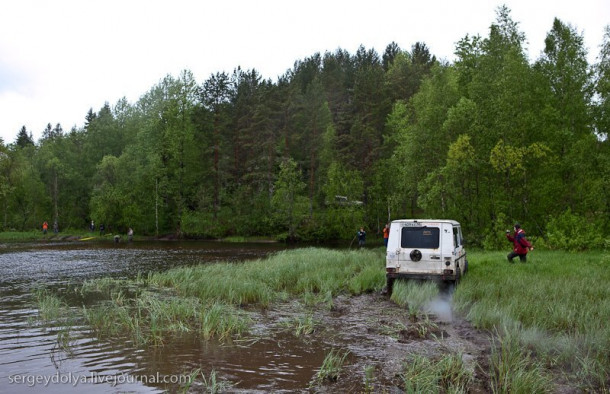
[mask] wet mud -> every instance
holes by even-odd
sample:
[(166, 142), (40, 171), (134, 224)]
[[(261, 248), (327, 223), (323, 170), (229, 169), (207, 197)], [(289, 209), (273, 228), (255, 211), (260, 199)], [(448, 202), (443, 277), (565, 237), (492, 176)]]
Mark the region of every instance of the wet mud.
[[(314, 313), (314, 319), (317, 323), (315, 332), (301, 340), (317, 343), (326, 349), (337, 349), (350, 352), (338, 380), (317, 385), (310, 383), (309, 389), (318, 392), (330, 393), (375, 392), (403, 392), (404, 386), (400, 376), (409, 357), (416, 354), (432, 358), (448, 353), (460, 354), (464, 362), (474, 372), (475, 380), (470, 392), (483, 393), (488, 391), (485, 387), (485, 370), (490, 351), (490, 336), (486, 333), (475, 329), (464, 319), (454, 314), (440, 316), (428, 311), (413, 319), (405, 308), (398, 306), (385, 295), (376, 293), (351, 297), (345, 296), (335, 298), (331, 310), (319, 310)], [(269, 311), (264, 318), (267, 327), (273, 327), (279, 321), (300, 313), (293, 305), (287, 304)], [(304, 392), (309, 387), (300, 386)], [(239, 384), (234, 389), (239, 392)], [(293, 386), (292, 391), (300, 389)]]

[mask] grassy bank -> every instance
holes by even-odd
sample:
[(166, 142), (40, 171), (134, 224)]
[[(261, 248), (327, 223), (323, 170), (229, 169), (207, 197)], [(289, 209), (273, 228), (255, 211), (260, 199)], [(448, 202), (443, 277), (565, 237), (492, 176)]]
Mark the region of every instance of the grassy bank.
[(494, 331), (498, 336), (493, 352), (491, 377), (500, 392), (515, 392), (532, 385), (533, 375), (541, 376), (540, 371), (559, 372), (565, 382), (586, 391), (609, 390), (610, 386), (610, 293), (610, 255), (602, 252), (572, 253), (538, 250), (529, 255), (527, 263), (508, 264), (504, 252), (476, 252), (469, 255), (470, 271), (459, 286), (454, 296), (455, 308), (463, 313), (477, 328)]
[[(160, 273), (150, 273), (132, 280), (121, 280), (106, 278), (87, 281), (79, 289), (83, 298), (102, 300), (96, 304), (83, 307), (83, 317), (102, 336), (127, 336), (137, 344), (160, 345), (183, 333), (197, 332), (205, 339), (214, 338), (224, 340), (240, 336), (247, 331), (251, 322), (244, 308), (265, 309), (275, 302), (281, 302), (297, 298), (306, 306), (322, 305), (325, 309), (332, 307), (333, 298), (340, 294), (359, 294), (365, 292), (381, 290), (385, 280), (382, 255), (377, 251), (366, 250), (352, 251), (340, 251), (314, 248), (280, 252), (270, 257), (244, 263), (221, 263), (179, 268)], [(43, 311), (50, 305), (58, 304), (55, 297), (45, 293), (50, 299), (39, 299), (39, 305)], [(303, 330), (309, 324), (305, 320)]]
[[(91, 232), (84, 230), (67, 229), (61, 231), (56, 234), (51, 229), (45, 235), (41, 230), (23, 231), (25, 232), (14, 231), (8, 231), (0, 232), (0, 242), (21, 242), (47, 240), (52, 241), (71, 240), (75, 240), (83, 238), (92, 238), (90, 237), (112, 239), (112, 234), (108, 233), (104, 236), (99, 236), (99, 232)], [(127, 237), (123, 234), (119, 234), (125, 238)]]
[(353, 251), (341, 251), (316, 248), (307, 248), (296, 250), (279, 252), (268, 258), (245, 263), (229, 263), (180, 268), (152, 275), (149, 279), (150, 284), (174, 289), (180, 296), (195, 297), (205, 302), (216, 301), (238, 306), (255, 305), (265, 308), (273, 302), (283, 301), (295, 297), (300, 298), (307, 304), (332, 303), (332, 298), (341, 293), (358, 294), (369, 291), (381, 290), (385, 282), (384, 262), (382, 257), (378, 251), (365, 250)]

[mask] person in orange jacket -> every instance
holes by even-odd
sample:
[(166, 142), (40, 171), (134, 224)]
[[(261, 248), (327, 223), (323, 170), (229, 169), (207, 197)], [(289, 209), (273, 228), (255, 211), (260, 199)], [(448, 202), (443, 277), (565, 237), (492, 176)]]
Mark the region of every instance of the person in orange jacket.
[(48, 229), (48, 225), (47, 221), (44, 221), (42, 226), (43, 234), (45, 234), (46, 236)]
[(387, 249), (389, 236), (390, 227), (389, 223), (385, 225), (383, 231), (384, 244)]

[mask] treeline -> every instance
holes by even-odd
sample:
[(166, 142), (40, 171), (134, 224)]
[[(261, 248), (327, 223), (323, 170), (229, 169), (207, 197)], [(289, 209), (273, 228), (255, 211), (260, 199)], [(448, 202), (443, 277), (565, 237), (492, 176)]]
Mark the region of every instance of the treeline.
[(38, 142), (23, 126), (14, 143), (6, 145), (0, 140), (0, 203), (2, 229), (28, 230), (57, 220), (61, 228), (85, 228), (91, 220), (124, 232), (130, 226), (138, 233), (206, 237), (262, 235), (307, 240), (351, 239), (362, 224), (373, 235), (390, 219), (418, 217), (452, 218), (461, 222), (470, 241), (488, 247), (505, 246), (500, 235), (516, 221), (548, 246), (574, 249), (602, 246), (610, 231), (610, 159), (607, 133), (610, 128), (610, 26), (606, 31), (597, 63), (589, 64), (582, 36), (570, 25), (556, 19), (546, 37), (544, 54), (531, 63), (525, 52), (526, 39), (506, 7), (500, 7), (487, 37), (467, 36), (456, 44), (454, 64), (437, 60), (422, 42), (405, 51), (391, 42), (382, 55), (361, 46), (354, 55), (340, 49), (300, 60), (275, 82), (264, 78), (255, 70), (234, 69), (233, 73), (218, 72), (199, 84), (189, 70), (163, 79), (133, 104), (124, 99), (87, 114), (83, 126), (64, 133), (60, 124), (47, 126)]

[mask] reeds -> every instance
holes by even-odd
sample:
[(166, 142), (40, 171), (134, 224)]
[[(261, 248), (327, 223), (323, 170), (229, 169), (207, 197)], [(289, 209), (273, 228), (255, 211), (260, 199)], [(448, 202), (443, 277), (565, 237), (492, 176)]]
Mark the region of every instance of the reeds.
[(175, 289), (180, 295), (196, 297), (203, 301), (220, 301), (229, 304), (242, 306), (254, 304), (266, 309), (272, 302), (285, 300), (289, 297), (311, 297), (311, 295), (322, 295), (315, 302), (327, 302), (331, 298), (341, 293), (359, 294), (382, 289), (385, 282), (384, 261), (379, 252), (371, 251), (341, 251), (316, 248), (307, 248), (280, 252), (267, 258), (244, 263), (223, 263), (175, 269), (162, 273), (151, 275), (150, 284)]
[(38, 308), (38, 315), (41, 320), (45, 321), (56, 320), (60, 318), (65, 317), (67, 305), (56, 295), (47, 289), (40, 288), (35, 290), (34, 293)]
[[(338, 251), (315, 248), (308, 248), (277, 253), (268, 258), (245, 263), (221, 263), (179, 268), (130, 280), (104, 278), (85, 282), (80, 290), (83, 297), (93, 294), (105, 301), (83, 309), (84, 317), (100, 335), (130, 337), (136, 344), (163, 345), (169, 338), (182, 333), (198, 333), (205, 339), (227, 340), (240, 336), (247, 331), (251, 321), (241, 308), (247, 306), (266, 308), (273, 302), (282, 302), (292, 298), (300, 299), (305, 306), (322, 305), (327, 308), (332, 308), (333, 297), (341, 293), (357, 294), (380, 289), (384, 285), (383, 258), (378, 251)], [(295, 335), (300, 336), (313, 332), (315, 323), (312, 316), (307, 316), (293, 323)]]
[(325, 358), (322, 365), (315, 375), (312, 383), (315, 385), (319, 385), (326, 381), (334, 381), (338, 380), (344, 365), (345, 361), (347, 357), (350, 353), (348, 350), (344, 351), (333, 349), (325, 356)]
[(404, 363), (401, 375), (405, 392), (410, 393), (467, 393), (474, 378), (472, 368), (465, 364), (460, 353), (450, 353), (435, 358), (431, 358), (420, 355), (413, 355)]
[(92, 327), (100, 334), (104, 336), (128, 336), (136, 345), (162, 345), (171, 338), (184, 333), (199, 333), (205, 339), (216, 338), (220, 340), (226, 340), (233, 336), (239, 336), (246, 331), (250, 323), (249, 318), (232, 306), (220, 303), (204, 304), (196, 298), (161, 295), (150, 291), (146, 291), (133, 298), (125, 299), (118, 292), (111, 299), (89, 308), (83, 308), (84, 316)]
[(233, 385), (231, 382), (224, 380), (219, 379), (215, 370), (212, 370), (208, 378), (203, 372), (201, 372), (202, 382), (203, 388), (205, 393), (212, 394), (223, 393), (228, 391)]
[(439, 294), (438, 285), (432, 281), (421, 281), (411, 280), (407, 281), (399, 280), (394, 284), (391, 299), (400, 306), (407, 306), (411, 320), (415, 321), (418, 315), (423, 309), (426, 304), (427, 304)]
[(496, 335), (493, 342), (489, 375), (491, 390), (495, 393), (526, 393), (548, 393), (552, 392), (551, 379), (547, 371), (545, 371), (541, 363), (532, 357), (532, 352), (522, 346), (517, 331), (505, 331)]
[(316, 327), (317, 323), (314, 318), (312, 314), (303, 314), (283, 321), (281, 324), (292, 331), (294, 336), (297, 337), (307, 336), (315, 332)]

